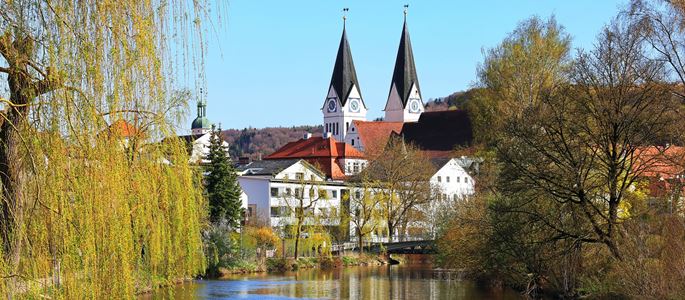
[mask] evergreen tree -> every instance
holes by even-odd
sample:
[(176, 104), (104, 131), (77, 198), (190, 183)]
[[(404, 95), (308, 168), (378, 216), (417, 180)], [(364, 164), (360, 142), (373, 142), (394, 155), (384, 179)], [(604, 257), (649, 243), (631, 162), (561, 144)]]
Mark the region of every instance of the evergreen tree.
[(210, 221), (214, 223), (220, 223), (223, 219), (230, 227), (237, 227), (241, 219), (241, 215), (242, 211), (240, 198), (241, 190), (237, 180), (237, 175), (228, 155), (228, 148), (222, 145), (222, 140), (220, 137), (221, 129), (212, 128), (210, 140), (210, 150), (207, 158), (210, 163), (204, 168), (207, 174), (205, 183), (206, 191), (208, 197), (210, 210)]

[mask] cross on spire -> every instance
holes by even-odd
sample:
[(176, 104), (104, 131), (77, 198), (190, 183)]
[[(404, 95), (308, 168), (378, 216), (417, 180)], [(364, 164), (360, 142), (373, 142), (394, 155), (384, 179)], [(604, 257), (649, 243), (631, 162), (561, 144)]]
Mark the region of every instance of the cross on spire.
[(343, 8), (342, 13), (343, 11), (343, 17), (342, 15), (343, 23), (343, 24), (345, 28), (346, 21), (347, 15), (346, 17), (348, 10), (349, 12), (349, 8)]
[(406, 21), (407, 14), (409, 5), (407, 4), (405, 4), (404, 7), (404, 20)]

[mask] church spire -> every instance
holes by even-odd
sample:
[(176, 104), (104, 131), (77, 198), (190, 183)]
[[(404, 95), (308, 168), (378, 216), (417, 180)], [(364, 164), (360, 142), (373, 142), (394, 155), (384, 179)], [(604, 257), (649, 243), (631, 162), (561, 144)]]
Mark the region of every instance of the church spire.
[(203, 96), (203, 91), (200, 87), (200, 94), (197, 103), (197, 117), (193, 121), (191, 125), (191, 130), (192, 134), (203, 134), (209, 131), (211, 124), (206, 117), (206, 103)]
[(404, 21), (402, 33), (396, 58), (394, 70), (390, 90), (394, 86), (398, 93), (403, 107), (406, 107), (413, 86), (415, 86), (419, 96), (421, 95), (414, 59), (409, 33), (407, 23), (407, 11), (408, 5), (404, 5)]
[[(338, 96), (341, 105), (345, 106), (346, 102), (353, 87), (356, 86), (357, 90), (360, 90), (355, 68), (349, 44), (346, 35), (346, 17), (344, 14), (343, 19), (343, 30), (337, 54), (330, 85), (332, 86)], [(347, 12), (347, 7), (342, 11)]]

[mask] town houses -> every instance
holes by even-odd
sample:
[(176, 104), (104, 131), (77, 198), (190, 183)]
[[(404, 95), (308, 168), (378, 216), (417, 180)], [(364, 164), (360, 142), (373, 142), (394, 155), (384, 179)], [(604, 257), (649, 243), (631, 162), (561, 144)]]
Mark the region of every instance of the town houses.
[[(428, 167), (434, 170), (427, 183), (431, 186), (430, 201), (413, 208), (425, 216), (407, 225), (421, 229), (426, 237), (435, 235), (431, 219), (452, 202), (462, 200), (475, 193), (475, 176), (479, 170), (480, 158), (456, 155), (456, 149), (469, 147), (473, 139), (473, 132), (468, 114), (462, 110), (451, 110), (426, 112), (405, 14), (384, 112), (383, 120), (368, 121), (367, 116), (368, 109), (357, 75), (344, 23), (330, 81), (320, 110), (323, 118), (322, 132), (310, 132), (256, 161), (240, 160), (236, 162), (239, 183), (243, 191), (243, 202), (248, 220), (276, 227), (291, 225), (295, 222), (294, 211), (301, 210), (316, 218), (319, 225), (347, 227), (345, 240), (353, 236), (353, 225), (339, 223), (339, 212), (355, 210), (350, 200), (360, 198), (364, 191), (357, 176), (383, 153), (391, 140), (414, 147), (430, 162)], [(206, 116), (207, 103), (200, 97), (197, 106), (197, 116), (192, 123), (190, 135), (180, 136), (188, 145), (192, 163), (205, 163), (213, 126)], [(371, 238), (378, 238), (374, 232)]]
[[(430, 185), (434, 187), (430, 203), (421, 208), (426, 215), (431, 215), (447, 201), (458, 201), (474, 193), (476, 183), (473, 177), (478, 171), (479, 159), (455, 155), (455, 149), (469, 146), (473, 137), (468, 114), (459, 110), (432, 112), (425, 112), (424, 104), (405, 15), (387, 99), (384, 109), (385, 115), (383, 121), (367, 121), (366, 116), (368, 110), (357, 75), (345, 26), (343, 28), (330, 82), (320, 109), (323, 116), (323, 132), (311, 132), (256, 161), (242, 161), (237, 164), (240, 185), (247, 198), (248, 219), (277, 227), (294, 224), (294, 209), (305, 209), (318, 218), (318, 222), (327, 226), (348, 226), (326, 218), (334, 215), (342, 209), (351, 210), (349, 197), (359, 196), (362, 192), (354, 178), (368, 166), (374, 157), (382, 153), (390, 139), (397, 139), (403, 143), (415, 145), (429, 160), (435, 171), (430, 180)], [(201, 148), (206, 148), (205, 137), (210, 125), (204, 114), (207, 105), (201, 100), (198, 105), (198, 116), (193, 122), (193, 135), (183, 137), (194, 142), (193, 155), (202, 156)]]

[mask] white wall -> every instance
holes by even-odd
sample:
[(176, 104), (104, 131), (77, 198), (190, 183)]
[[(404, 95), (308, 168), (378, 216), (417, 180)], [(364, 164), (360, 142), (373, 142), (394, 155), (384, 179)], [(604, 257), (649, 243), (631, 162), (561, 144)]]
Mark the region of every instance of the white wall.
[(455, 194), (458, 199), (473, 194), (475, 190), (475, 183), (472, 177), (458, 164), (456, 159), (452, 159), (433, 175), (430, 180), (431, 184), (439, 188), (439, 193), (446, 195), (450, 198), (454, 199)]
[(260, 176), (239, 176), (238, 181), (242, 190), (246, 194), (248, 205), (256, 205), (256, 215), (259, 220), (269, 220), (269, 200), (270, 202), (269, 193), (269, 178)]
[(386, 103), (385, 112), (385, 117), (384, 121), (391, 122), (417, 122), (420, 116), (425, 110), (421, 97), (415, 84), (412, 86), (410, 94), (412, 96), (409, 98), (416, 98), (420, 99), (421, 105), (420, 105), (418, 113), (413, 113), (409, 112), (409, 104), (405, 108), (401, 101), (400, 96), (394, 84), (393, 83), (388, 99)]
[[(348, 124), (351, 128), (353, 120), (366, 120), (367, 109), (365, 104), (356, 85), (351, 88), (352, 89), (346, 100), (346, 105), (342, 106), (339, 98), (333, 87), (334, 86), (329, 87), (329, 91), (323, 106), (322, 110), (324, 117), (324, 134), (326, 131), (326, 124), (338, 124), (338, 130), (337, 134), (334, 134), (335, 139), (339, 141), (346, 141), (346, 137), (348, 132)], [(350, 103), (352, 98), (360, 98), (360, 106), (358, 112), (352, 112)], [(328, 104), (329, 98), (337, 98), (337, 108), (335, 112), (328, 112)], [(329, 132), (333, 132), (330, 129)]]
[[(205, 159), (209, 153), (210, 149), (209, 149), (211, 142), (210, 143), (211, 133), (206, 133), (200, 137), (196, 139), (192, 142), (192, 150), (189, 161), (194, 163), (202, 160), (202, 162), (209, 162)], [(228, 150), (229, 145), (226, 141), (222, 141), (222, 145)]]

